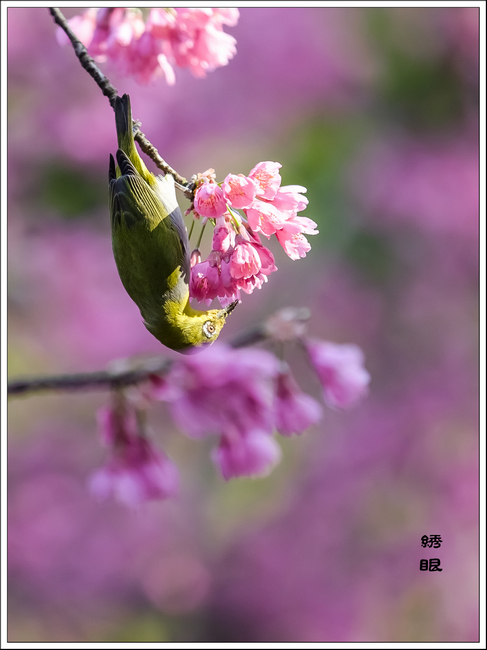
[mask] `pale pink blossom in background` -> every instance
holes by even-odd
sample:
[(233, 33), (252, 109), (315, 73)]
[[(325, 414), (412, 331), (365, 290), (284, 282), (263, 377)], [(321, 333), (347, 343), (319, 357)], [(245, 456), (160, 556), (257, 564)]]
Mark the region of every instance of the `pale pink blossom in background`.
[[(69, 25), (75, 34), (81, 41), (86, 46), (92, 42), (94, 33), (97, 26), (97, 14), (98, 10), (95, 8), (90, 8), (82, 14), (74, 16), (73, 18), (69, 19)], [(59, 27), (56, 31), (56, 37), (60, 45), (64, 46), (70, 43), (69, 39), (64, 30)]]
[(172, 9), (174, 20), (160, 14), (169, 13), (162, 9), (153, 9), (151, 13), (151, 20), (157, 27), (155, 33), (164, 39), (164, 44), (167, 49), (168, 54), (180, 68), (188, 67), (196, 77), (204, 77), (208, 71), (227, 64), (236, 52), (236, 42), (234, 38), (222, 30), (223, 23), (233, 27), (238, 21), (239, 14), (237, 9), (223, 13), (217, 9), (196, 9), (176, 8)]
[(338, 344), (309, 338), (305, 343), (311, 361), (317, 373), (323, 388), (325, 401), (331, 408), (348, 408), (354, 405), (367, 393), (370, 376), (364, 366), (364, 356), (362, 351), (357, 345), (347, 344)]
[[(168, 84), (172, 85), (175, 81), (173, 65), (183, 68), (187, 67), (196, 77), (204, 77), (206, 73), (227, 64), (236, 52), (236, 39), (223, 31), (223, 25), (235, 26), (238, 21), (239, 13), (237, 9), (230, 10), (178, 8), (169, 10), (153, 8), (146, 22), (139, 8), (92, 8), (79, 16), (75, 16), (67, 22), (97, 62), (110, 61), (117, 66), (121, 74), (132, 76), (141, 84), (146, 84), (164, 73)], [(58, 39), (61, 44), (66, 44), (68, 40), (63, 31), (58, 27)]]
[(279, 366), (277, 359), (271, 353), (261, 350), (235, 350), (219, 344), (209, 349), (205, 355), (189, 357), (175, 363), (163, 383), (156, 381), (153, 396), (168, 402), (171, 414), (177, 425), (189, 436), (195, 438), (218, 435), (220, 439), (219, 445), (212, 453), (212, 457), (225, 479), (238, 476), (260, 476), (267, 473), (280, 458), (280, 448), (272, 438), (274, 428), (275, 408), (274, 401), (275, 381)]
[(138, 428), (135, 408), (126, 409), (124, 413), (119, 413), (111, 406), (107, 406), (99, 409), (96, 415), (99, 432), (102, 443), (107, 447), (112, 447), (124, 439), (138, 436)]

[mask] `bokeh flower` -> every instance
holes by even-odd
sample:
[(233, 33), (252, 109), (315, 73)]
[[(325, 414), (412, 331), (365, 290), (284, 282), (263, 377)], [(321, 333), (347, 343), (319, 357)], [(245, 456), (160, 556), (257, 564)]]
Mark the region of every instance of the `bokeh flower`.
[(220, 468), (224, 477), (260, 475), (278, 461), (279, 455), (276, 444), (271, 441), (274, 425), (274, 384), (279, 366), (277, 359), (271, 354), (262, 350), (236, 350), (220, 344), (215, 344), (202, 355), (188, 357), (174, 363), (165, 381), (166, 390), (161, 390), (160, 384), (156, 385), (155, 397), (169, 402), (170, 413), (183, 432), (194, 439), (214, 435), (220, 436), (220, 445), (212, 456)]
[(293, 434), (301, 434), (312, 425), (319, 421), (322, 416), (322, 409), (319, 403), (310, 396), (301, 391), (296, 381), (287, 367), (283, 367), (277, 375), (276, 384), (276, 395), (274, 405), (276, 417), (276, 427), (279, 433), (286, 436)]
[[(171, 85), (175, 82), (174, 66), (188, 69), (197, 77), (204, 77), (206, 73), (227, 64), (236, 53), (235, 38), (223, 31), (223, 25), (235, 26), (238, 21), (239, 14), (237, 9), (230, 10), (182, 8), (165, 9), (152, 8), (146, 22), (139, 8), (91, 8), (79, 16), (75, 16), (68, 21), (72, 29), (97, 62), (111, 61), (123, 75), (133, 76), (140, 84), (147, 84), (160, 75), (165, 75), (167, 83)], [(58, 40), (62, 45), (69, 41), (60, 27), (58, 28)]]
[(231, 432), (228, 428), (226, 433), (220, 437), (220, 445), (212, 451), (212, 458), (225, 480), (232, 478), (246, 476), (262, 477), (268, 474), (281, 458), (281, 449), (275, 440), (266, 432), (255, 429), (249, 431), (242, 435), (236, 431)]
[(339, 344), (313, 339), (307, 339), (305, 343), (311, 362), (317, 373), (323, 388), (325, 401), (331, 408), (347, 408), (356, 404), (366, 393), (371, 376), (363, 366), (364, 358), (362, 350), (356, 345)]
[(139, 430), (135, 408), (119, 397), (114, 406), (102, 408), (98, 415), (102, 441), (110, 449), (110, 457), (105, 466), (94, 473), (90, 480), (90, 488), (95, 495), (103, 499), (112, 497), (130, 506), (137, 506), (149, 500), (167, 498), (175, 495), (178, 490), (179, 477), (177, 467), (163, 453), (156, 450), (151, 443)]

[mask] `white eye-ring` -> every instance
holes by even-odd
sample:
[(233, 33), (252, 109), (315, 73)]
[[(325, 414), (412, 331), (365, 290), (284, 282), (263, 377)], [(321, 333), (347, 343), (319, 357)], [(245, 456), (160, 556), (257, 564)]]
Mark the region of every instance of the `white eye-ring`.
[(216, 329), (214, 324), (210, 321), (206, 321), (203, 326), (203, 331), (206, 337), (210, 339), (211, 338), (212, 338), (215, 333)]

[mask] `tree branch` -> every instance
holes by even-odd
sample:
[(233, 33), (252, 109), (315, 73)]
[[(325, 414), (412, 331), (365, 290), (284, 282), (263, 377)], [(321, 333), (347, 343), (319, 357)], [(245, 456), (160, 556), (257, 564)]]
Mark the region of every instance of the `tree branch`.
[[(58, 8), (48, 8), (55, 22), (65, 32), (73, 46), (74, 51), (82, 66), (95, 81), (104, 94), (109, 100), (111, 107), (114, 108), (115, 104), (115, 100), (118, 95), (118, 91), (96, 65), (93, 59), (88, 53), (86, 48), (77, 37), (69, 26), (66, 19), (62, 13)], [(157, 150), (140, 130), (138, 121), (133, 120), (134, 139), (137, 141), (141, 149), (147, 156), (151, 158), (158, 168), (166, 174), (169, 173), (174, 177), (177, 188), (182, 191), (189, 200), (193, 201), (193, 183), (180, 175), (162, 158)]]
[[(14, 380), (8, 383), (7, 394), (11, 396), (47, 390), (66, 391), (93, 389), (119, 388), (140, 383), (146, 380), (152, 374), (165, 374), (170, 368), (173, 360), (162, 357), (154, 357), (140, 361), (125, 359), (113, 362), (108, 370), (85, 373), (77, 373), (46, 377), (27, 378)], [(239, 348), (255, 344), (270, 339), (276, 339), (281, 341), (290, 340), (302, 336), (304, 324), (310, 317), (310, 311), (305, 308), (286, 308), (276, 313), (266, 321), (236, 336), (230, 343), (230, 347)]]

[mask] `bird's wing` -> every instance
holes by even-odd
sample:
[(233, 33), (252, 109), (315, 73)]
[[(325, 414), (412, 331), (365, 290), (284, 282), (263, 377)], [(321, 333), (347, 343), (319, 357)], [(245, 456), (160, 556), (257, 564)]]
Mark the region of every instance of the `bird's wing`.
[(111, 156), (109, 174), (109, 198), (112, 232), (112, 241), (115, 258), (121, 279), (128, 293), (140, 307), (147, 321), (149, 311), (158, 310), (165, 296), (171, 294), (172, 299), (183, 300), (188, 293), (189, 271), (188, 238), (180, 210), (174, 195), (175, 208), (170, 200), (170, 193), (155, 192), (139, 174), (125, 154), (118, 149), (117, 158), (121, 174), (117, 179), (115, 163)]

